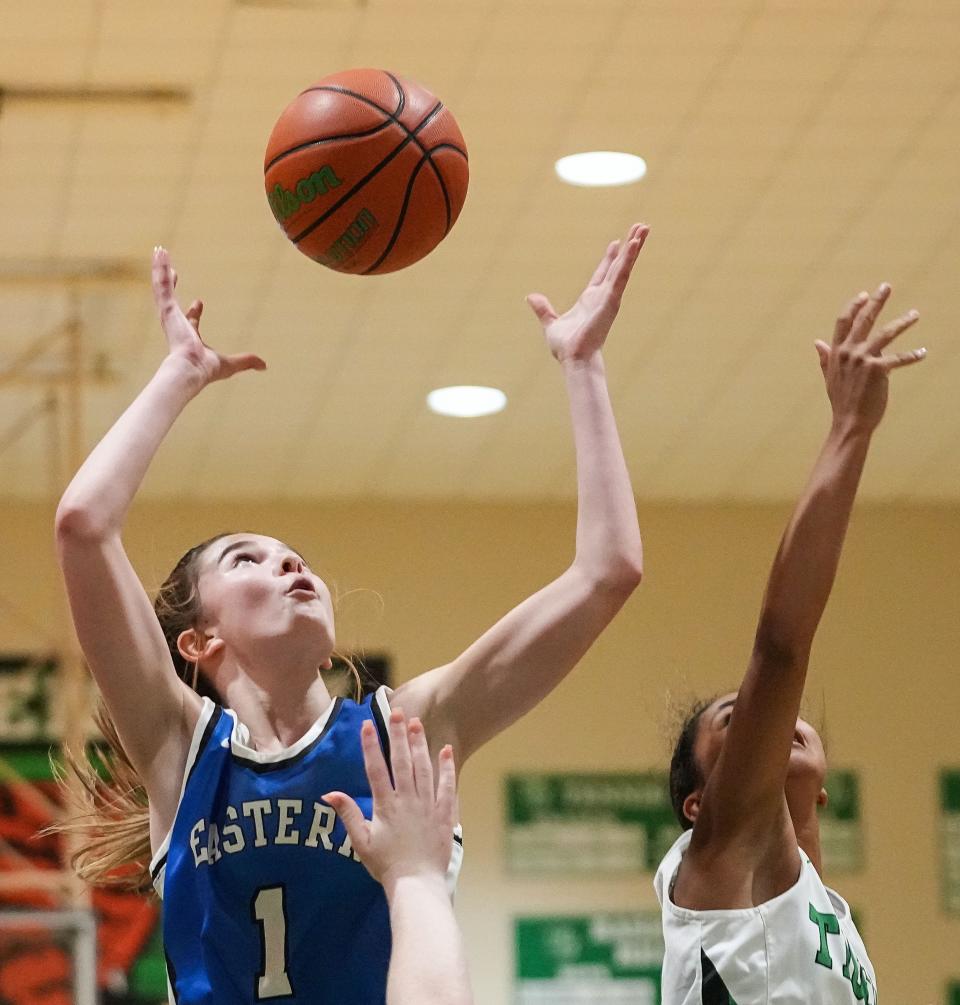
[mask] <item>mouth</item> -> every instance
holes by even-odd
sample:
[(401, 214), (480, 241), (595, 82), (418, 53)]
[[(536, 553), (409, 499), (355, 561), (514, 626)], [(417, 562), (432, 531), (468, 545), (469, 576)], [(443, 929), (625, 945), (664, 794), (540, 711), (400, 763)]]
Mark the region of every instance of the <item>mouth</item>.
[(316, 596), (316, 591), (311, 581), (305, 577), (297, 577), (286, 591), (287, 596), (294, 593), (308, 593), (312, 596)]

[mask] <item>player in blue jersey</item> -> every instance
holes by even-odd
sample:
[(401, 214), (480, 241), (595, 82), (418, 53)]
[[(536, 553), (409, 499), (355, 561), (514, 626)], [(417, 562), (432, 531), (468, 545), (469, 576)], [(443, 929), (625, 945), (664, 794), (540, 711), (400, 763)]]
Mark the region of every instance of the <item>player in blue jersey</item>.
[[(165, 900), (164, 931), (172, 996), (183, 1005), (229, 1001), (233, 1005), (283, 998), (318, 1005), (372, 1005), (383, 1000), (390, 941), (388, 909), (381, 889), (361, 867), (344, 827), (320, 798), (326, 790), (344, 790), (369, 812), (370, 789), (363, 768), (360, 731), (366, 720), (382, 727), (392, 701), (422, 721), (436, 749), (452, 743), (461, 761), (541, 701), (572, 669), (639, 583), (642, 559), (635, 504), (610, 404), (601, 352), (648, 228), (635, 224), (623, 242), (613, 242), (573, 308), (559, 316), (541, 294), (527, 298), (566, 377), (577, 461), (578, 508), (575, 555), (566, 571), (510, 612), (455, 659), (399, 686), (352, 700), (331, 696), (318, 669), (330, 666), (335, 644), (333, 608), (327, 586), (299, 553), (276, 539), (252, 533), (223, 535), (197, 546), (180, 560), (152, 608), (120, 541), (126, 513), (154, 455), (179, 414), (208, 384), (266, 365), (254, 354), (222, 355), (200, 339), (201, 302), (183, 312), (173, 294), (176, 278), (166, 250), (155, 250), (152, 283), (169, 351), (152, 379), (94, 449), (64, 493), (56, 519), (58, 552), (79, 640), (122, 744), (130, 786), (103, 792), (96, 780), (89, 781), (101, 808), (97, 831), (76, 859), (82, 875), (100, 881), (127, 863), (139, 863), (126, 881), (137, 883), (151, 848), (153, 881)], [(137, 799), (137, 784), (147, 793), (146, 807)]]

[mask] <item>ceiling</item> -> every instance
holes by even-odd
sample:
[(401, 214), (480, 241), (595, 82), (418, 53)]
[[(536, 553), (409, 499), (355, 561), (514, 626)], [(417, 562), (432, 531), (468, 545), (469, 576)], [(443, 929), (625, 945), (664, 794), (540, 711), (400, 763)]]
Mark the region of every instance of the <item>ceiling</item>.
[[(158, 242), (172, 250), (184, 299), (205, 298), (204, 337), (221, 350), (259, 352), (270, 369), (212, 386), (190, 406), (155, 462), (144, 491), (154, 497), (307, 498), (335, 497), (532, 499), (572, 497), (576, 483), (562, 378), (522, 297), (539, 289), (563, 309), (574, 299), (609, 241), (638, 219), (653, 225), (606, 352), (608, 373), (637, 496), (679, 501), (788, 499), (797, 492), (830, 419), (812, 341), (829, 335), (837, 309), (855, 292), (887, 279), (894, 287), (890, 313), (917, 306), (923, 319), (903, 341), (930, 349), (924, 364), (893, 374), (889, 414), (877, 437), (862, 493), (871, 500), (960, 501), (960, 5), (953, 0), (223, 0), (70, 0), (0, 1), (0, 372), (44, 335), (50, 347), (0, 384), (0, 495), (40, 499), (53, 491), (56, 458), (69, 457), (64, 394), (57, 426), (48, 389), (68, 368), (58, 333), (74, 319), (84, 335), (84, 441), (91, 446), (154, 370), (164, 350), (149, 291), (149, 253)], [(273, 121), (293, 96), (321, 76), (351, 66), (381, 66), (423, 82), (454, 111), (469, 147), (471, 182), (463, 214), (440, 248), (414, 267), (382, 277), (341, 276), (307, 260), (282, 236), (263, 192), (262, 155)], [(552, 175), (556, 157), (585, 149), (620, 149), (643, 155), (649, 174), (638, 184), (602, 190), (568, 187)], [(510, 397), (504, 413), (476, 420), (443, 419), (425, 409), (426, 392), (449, 383), (496, 384)]]

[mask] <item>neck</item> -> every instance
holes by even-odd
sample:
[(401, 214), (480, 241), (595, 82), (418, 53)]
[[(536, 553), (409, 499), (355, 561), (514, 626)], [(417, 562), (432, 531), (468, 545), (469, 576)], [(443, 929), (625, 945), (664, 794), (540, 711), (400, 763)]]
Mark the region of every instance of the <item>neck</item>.
[(265, 752), (276, 751), (290, 746), (302, 737), (330, 706), (332, 698), (316, 666), (305, 668), (296, 673), (278, 675), (274, 672), (268, 682), (238, 666), (232, 672), (218, 675), (217, 688), (227, 706), (236, 712), (240, 720), (248, 729), (255, 749)]
[(787, 801), (798, 845), (810, 859), (822, 879), (822, 862), (819, 823), (816, 801), (807, 798), (799, 805), (795, 805), (788, 795)]

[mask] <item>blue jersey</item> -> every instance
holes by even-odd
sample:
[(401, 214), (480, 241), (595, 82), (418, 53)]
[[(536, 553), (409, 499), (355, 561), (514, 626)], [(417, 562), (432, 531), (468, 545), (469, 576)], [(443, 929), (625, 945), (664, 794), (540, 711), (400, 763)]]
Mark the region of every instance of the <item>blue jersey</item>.
[[(163, 935), (172, 1003), (179, 1005), (250, 1005), (275, 999), (312, 1005), (383, 1005), (391, 945), (388, 910), (383, 890), (360, 863), (341, 821), (319, 797), (335, 789), (351, 795), (369, 818), (371, 799), (360, 743), (360, 724), (373, 720), (386, 750), (385, 722), (390, 713), (384, 687), (360, 703), (338, 698), (302, 738), (281, 752), (267, 754), (251, 749), (247, 731), (234, 714), (205, 699), (188, 755), (180, 801), (171, 831), (150, 864), (155, 886), (164, 901)], [(455, 880), (462, 852), (458, 832), (450, 876)]]

